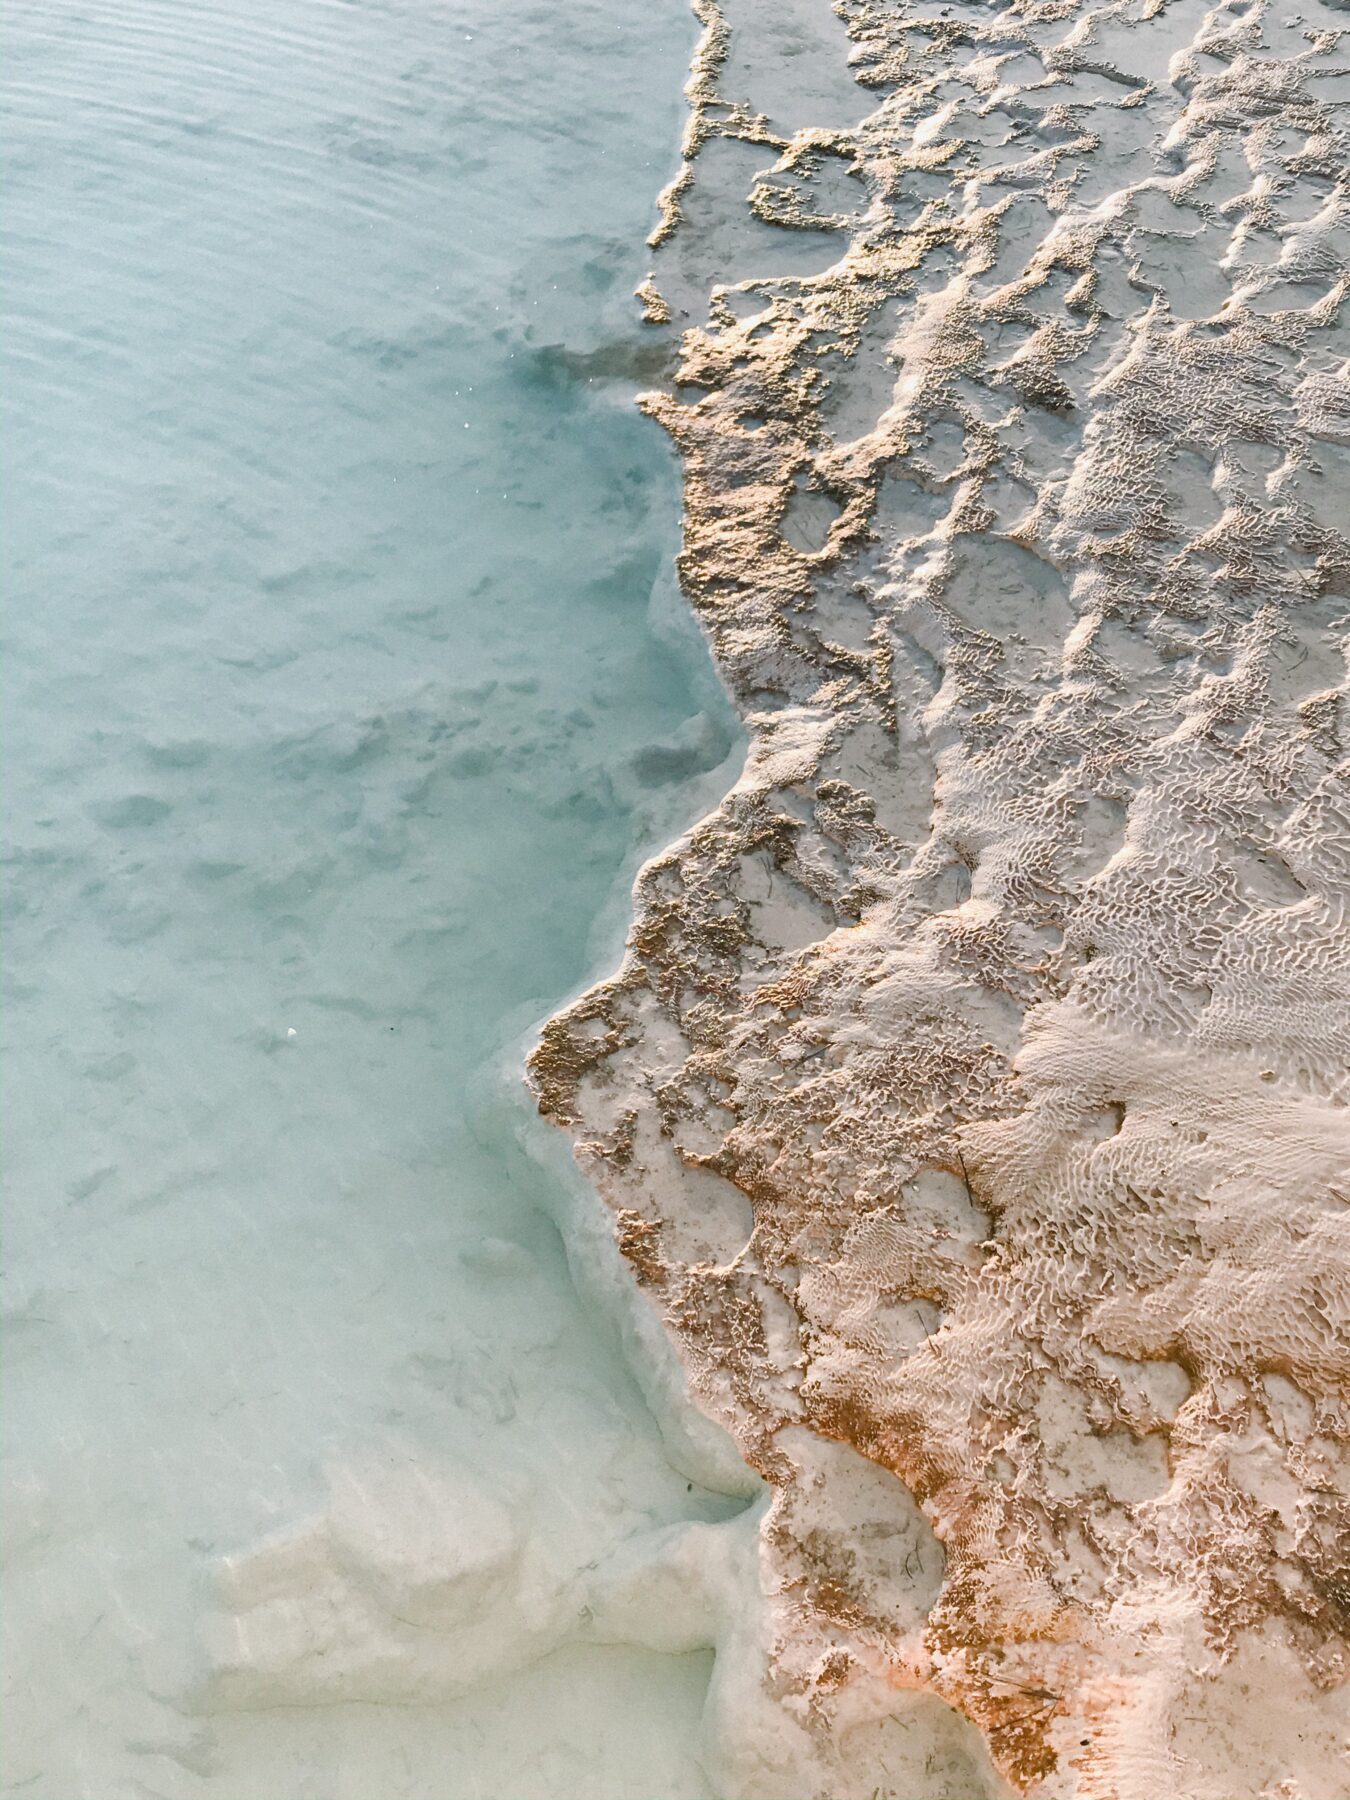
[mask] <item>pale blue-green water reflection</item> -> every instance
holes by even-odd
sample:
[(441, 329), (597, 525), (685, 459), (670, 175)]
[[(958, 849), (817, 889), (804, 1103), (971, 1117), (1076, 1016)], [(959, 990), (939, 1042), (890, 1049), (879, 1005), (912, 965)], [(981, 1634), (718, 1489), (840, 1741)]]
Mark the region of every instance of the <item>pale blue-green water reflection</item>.
[(529, 1112), (503, 1076), (528, 1025), (616, 950), (623, 874), (710, 791), (736, 737), (704, 654), (668, 596), (678, 477), (657, 431), (632, 411), (635, 379), (596, 376), (559, 351), (648, 345), (631, 303), (654, 193), (671, 169), (692, 25), (681, 3), (298, 0), (45, 0), (10, 10), (5, 224), (8, 945), (5, 1790), (39, 1800), (148, 1794), (242, 1800), (701, 1793), (691, 1748), (702, 1661), (573, 1650), (468, 1698), (403, 1713), (364, 1705), (200, 1716), (184, 1706), (212, 1561), (312, 1512), (344, 1458), (384, 1453), (509, 1477), (528, 1503), (545, 1495), (583, 1552), (649, 1522), (717, 1508), (669, 1467), (637, 1394), (575, 1300), (539, 1191), (550, 1178), (520, 1147)]

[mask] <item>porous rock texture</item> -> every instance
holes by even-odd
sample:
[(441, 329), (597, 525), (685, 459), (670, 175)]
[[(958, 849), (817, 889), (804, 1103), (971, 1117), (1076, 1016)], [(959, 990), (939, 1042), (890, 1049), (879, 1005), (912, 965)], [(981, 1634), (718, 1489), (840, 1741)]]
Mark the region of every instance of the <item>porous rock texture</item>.
[[(1348, 1792), (1350, 1120), (1350, 697), (1350, 387), (1347, 383), (1349, 15), (1324, 1), (840, 0), (840, 42), (862, 102), (849, 122), (784, 120), (735, 87), (790, 10), (702, 0), (682, 173), (663, 196), (646, 315), (679, 338), (677, 376), (642, 402), (679, 448), (686, 500), (680, 576), (751, 739), (744, 775), (716, 811), (642, 869), (623, 966), (547, 1025), (531, 1066), (541, 1109), (573, 1135), (638, 1283), (676, 1341), (693, 1395), (773, 1489), (760, 1541), (765, 1688), (797, 1724), (835, 1746), (854, 1693), (939, 1696), (974, 1725), (1011, 1791), (1097, 1800), (1328, 1800)], [(740, 276), (699, 265), (699, 179), (715, 153), (761, 159), (738, 191)], [(857, 1499), (867, 1463), (937, 1534), (943, 1567), (917, 1588)], [(814, 271), (781, 275), (779, 243), (825, 245)]]

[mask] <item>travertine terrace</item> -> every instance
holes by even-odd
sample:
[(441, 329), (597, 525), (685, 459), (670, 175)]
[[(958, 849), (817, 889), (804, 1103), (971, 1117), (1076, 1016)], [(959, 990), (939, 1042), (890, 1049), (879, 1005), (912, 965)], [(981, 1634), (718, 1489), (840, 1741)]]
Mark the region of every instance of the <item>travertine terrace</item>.
[[(773, 1492), (759, 1530), (755, 1681), (803, 1744), (818, 1793), (969, 1794), (944, 1773), (889, 1786), (883, 1736), (936, 1710), (971, 1741), (988, 1789), (1087, 1800), (1331, 1800), (1346, 1792), (1350, 1250), (1350, 805), (1346, 635), (1350, 618), (1350, 386), (1346, 381), (1350, 15), (1321, 1), (843, 1), (838, 12), (702, 0), (683, 172), (665, 193), (643, 305), (679, 347), (675, 379), (643, 402), (678, 447), (686, 493), (681, 578), (751, 739), (744, 775), (717, 809), (642, 870), (623, 966), (547, 1025), (531, 1071), (542, 1109), (569, 1132), (608, 1206), (633, 1279), (676, 1341), (696, 1404), (726, 1429)], [(808, 63), (779, 54), (788, 29), (836, 33), (840, 73), (813, 115)], [(728, 1785), (780, 1797), (771, 1756)]]

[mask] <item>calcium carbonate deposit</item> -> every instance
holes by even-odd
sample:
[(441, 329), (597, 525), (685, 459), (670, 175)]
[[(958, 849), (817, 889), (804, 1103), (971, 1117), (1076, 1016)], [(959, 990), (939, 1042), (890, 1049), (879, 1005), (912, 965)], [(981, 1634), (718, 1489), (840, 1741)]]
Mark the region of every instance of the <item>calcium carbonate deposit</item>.
[[(1350, 1791), (1347, 1758), (1350, 971), (1346, 633), (1350, 619), (1347, 139), (1350, 21), (1340, 0), (839, 0), (696, 0), (704, 31), (692, 69), (682, 171), (665, 192), (641, 300), (652, 326), (678, 335), (678, 373), (643, 402), (678, 448), (686, 487), (681, 579), (751, 736), (745, 772), (713, 813), (643, 868), (623, 965), (548, 1024), (531, 1062), (534, 1087), (604, 1196), (645, 1317), (674, 1339), (701, 1412), (728, 1430), (769, 1494), (750, 1520), (678, 1532), (641, 1578), (707, 1594), (718, 1658), (706, 1721), (719, 1792), (760, 1798), (1036, 1794), (1059, 1800), (1334, 1800)], [(628, 1628), (654, 1645), (697, 1636), (670, 1608), (629, 1605)]]
[(7, 999), (3, 1794), (28, 1800), (1348, 1800), (1350, 1585), (1350, 782), (1350, 399), (1343, 320), (1350, 286), (1350, 12), (1337, 0), (694, 0), (310, 0), (20, 0), (8, 25)]

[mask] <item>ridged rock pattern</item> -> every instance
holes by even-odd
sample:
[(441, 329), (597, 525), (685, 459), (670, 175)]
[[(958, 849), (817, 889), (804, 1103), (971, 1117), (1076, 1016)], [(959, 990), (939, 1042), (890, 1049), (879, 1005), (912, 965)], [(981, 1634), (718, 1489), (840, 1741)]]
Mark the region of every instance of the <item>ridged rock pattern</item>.
[[(1350, 1602), (1350, 929), (1350, 696), (1350, 385), (1346, 380), (1350, 16), (1319, 1), (842, 1), (840, 38), (860, 100), (847, 124), (780, 119), (753, 94), (754, 8), (703, 1), (683, 170), (663, 197), (646, 314), (681, 334), (677, 375), (643, 404), (678, 446), (686, 494), (681, 580), (751, 737), (744, 776), (715, 812), (643, 868), (623, 967), (548, 1024), (531, 1066), (542, 1109), (574, 1135), (634, 1274), (676, 1341), (695, 1397), (775, 1491), (761, 1534), (766, 1686), (798, 1723), (838, 1749), (863, 1694), (936, 1694), (974, 1723), (1011, 1790), (1060, 1797), (1328, 1800), (1347, 1791), (1345, 1681)], [(741, 215), (734, 273), (699, 255), (727, 168)], [(926, 1516), (943, 1563), (915, 1576), (913, 1535), (885, 1536), (886, 1491)], [(871, 1515), (859, 1499), (868, 1462), (888, 1474)]]

